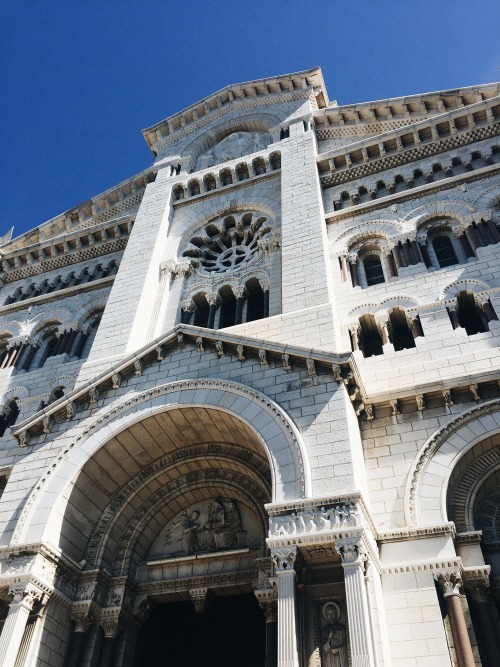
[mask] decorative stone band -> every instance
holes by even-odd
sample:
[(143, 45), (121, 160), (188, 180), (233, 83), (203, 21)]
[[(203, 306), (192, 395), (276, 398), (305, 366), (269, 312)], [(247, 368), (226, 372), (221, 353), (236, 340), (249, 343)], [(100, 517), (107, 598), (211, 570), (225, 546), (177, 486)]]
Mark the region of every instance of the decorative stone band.
[(410, 572), (429, 572), (436, 576), (438, 576), (443, 573), (453, 572), (462, 569), (462, 559), (458, 557), (452, 559), (437, 561), (430, 561), (410, 562), (399, 565), (391, 565), (382, 567), (381, 574), (385, 575), (402, 574)]
[[(364, 175), (407, 163), (425, 155), (430, 155), (496, 135), (500, 130), (500, 123), (496, 122), (492, 109), (499, 109), (499, 97), (472, 104), (472, 105), (423, 120), (377, 137), (363, 140), (349, 145), (348, 153), (343, 149), (334, 149), (317, 156), (318, 167), (322, 173), (322, 184), (330, 186), (346, 182)], [(466, 118), (472, 114), (489, 112), (486, 124), (482, 127), (470, 128), (458, 135), (455, 126), (455, 120)], [(422, 144), (420, 133), (444, 124), (449, 126), (449, 132), (443, 136), (436, 134), (432, 141)], [(386, 149), (386, 144), (404, 136), (405, 144), (400, 141), (396, 151)]]

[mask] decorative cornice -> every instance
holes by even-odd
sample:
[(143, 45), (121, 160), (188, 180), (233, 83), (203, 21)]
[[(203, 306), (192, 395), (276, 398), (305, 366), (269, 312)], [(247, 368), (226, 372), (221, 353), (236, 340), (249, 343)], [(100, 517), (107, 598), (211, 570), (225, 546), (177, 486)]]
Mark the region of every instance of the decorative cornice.
[(430, 537), (447, 536), (454, 538), (456, 534), (454, 522), (449, 522), (445, 524), (433, 526), (421, 526), (414, 528), (395, 529), (378, 533), (377, 538), (381, 543), (386, 543), (397, 542), (421, 539), (426, 539)]
[(328, 104), (327, 94), (320, 67), (289, 74), (256, 80), (244, 83), (229, 85), (213, 94), (197, 102), (175, 114), (143, 130), (142, 134), (151, 150), (160, 150), (166, 145), (182, 138), (188, 134), (205, 126), (213, 120), (214, 115), (223, 110), (227, 112), (237, 109), (248, 107), (252, 108), (279, 102), (284, 98), (302, 97), (316, 88), (323, 95), (324, 103)]
[(457, 557), (436, 561), (431, 560), (425, 561), (411, 562), (395, 565), (382, 566), (381, 574), (385, 575), (396, 574), (404, 574), (410, 572), (422, 572), (427, 571), (438, 575), (442, 573), (451, 573), (461, 569), (462, 565), (462, 559)]
[(122, 377), (122, 382), (126, 381), (127, 375), (135, 374), (134, 364), (139, 360), (145, 364), (147, 356), (158, 360), (158, 349), (179, 346), (179, 334), (183, 335), (182, 346), (188, 342), (200, 348), (198, 341), (211, 343), (216, 351), (216, 342), (220, 341), (234, 350), (235, 356), (241, 356), (238, 346), (243, 345), (244, 349), (258, 356), (260, 350), (265, 350), (268, 355), (281, 355), (286, 352), (290, 357), (301, 361), (305, 364), (307, 359), (312, 360), (319, 366), (327, 366), (331, 373), (336, 367), (349, 369), (354, 366), (350, 354), (338, 354), (268, 341), (185, 325), (177, 325), (174, 329), (126, 358), (118, 364), (111, 365), (110, 369), (78, 388), (70, 392), (24, 421), (17, 424), (11, 430), (23, 447), (27, 444), (25, 436), (33, 429), (40, 428), (44, 419), (66, 409), (67, 404), (91, 401), (95, 393), (101, 391), (106, 392), (112, 382), (113, 376), (119, 373)]
[[(317, 155), (318, 168), (326, 175), (320, 176), (324, 186), (331, 186), (343, 183), (420, 159), (428, 156), (494, 136), (500, 133), (500, 123), (495, 120), (493, 108), (500, 108), (500, 96), (459, 109), (442, 114), (411, 124), (405, 127)], [(474, 113), (480, 114), (486, 112), (486, 122), (478, 127), (474, 118)], [(450, 125), (446, 136), (441, 136), (437, 127), (441, 127), (445, 124)], [(466, 129), (457, 130), (456, 122), (465, 122)], [(425, 135), (431, 133), (430, 139)]]

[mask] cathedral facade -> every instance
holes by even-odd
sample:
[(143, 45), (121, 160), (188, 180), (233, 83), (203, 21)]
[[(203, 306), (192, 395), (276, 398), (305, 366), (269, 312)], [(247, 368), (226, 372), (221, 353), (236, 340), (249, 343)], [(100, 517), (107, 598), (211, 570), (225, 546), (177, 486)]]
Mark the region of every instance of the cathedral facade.
[(319, 67), (289, 75), (231, 85), (142, 132), (154, 159), (151, 167), (19, 237), (1, 238), (0, 337), (0, 664), (4, 667), (141, 667), (148, 665), (274, 667), (492, 667), (498, 664), (500, 620), (500, 84), (491, 84), (343, 106), (329, 100)]

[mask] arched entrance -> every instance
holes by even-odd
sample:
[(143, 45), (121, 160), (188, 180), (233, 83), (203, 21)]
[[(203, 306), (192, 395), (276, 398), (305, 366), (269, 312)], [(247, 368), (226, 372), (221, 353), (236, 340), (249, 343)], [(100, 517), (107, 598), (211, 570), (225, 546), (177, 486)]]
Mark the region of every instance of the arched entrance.
[[(130, 667), (134, 665), (157, 664), (160, 658), (188, 667), (218, 652), (216, 664), (264, 665), (265, 619), (254, 595), (259, 571), (271, 567), (266, 547), (267, 522), (264, 504), (271, 501), (272, 478), (268, 457), (259, 436), (245, 421), (222, 409), (184, 406), (150, 415), (111, 437), (83, 466), (72, 487), (68, 488), (59, 546), (68, 557), (84, 565), (74, 602), (80, 612), (89, 618), (85, 625), (75, 623), (73, 645), (74, 667), (96, 664)], [(251, 649), (245, 649), (234, 633), (246, 636), (247, 628), (253, 628)], [(83, 626), (85, 636), (74, 639)]]
[(177, 602), (159, 605), (152, 610), (148, 620), (144, 625), (139, 634), (135, 656), (134, 667), (142, 667), (146, 665), (159, 665), (167, 662), (178, 667), (197, 667), (201, 665), (223, 667), (257, 667), (265, 665), (265, 619), (255, 596), (250, 594), (212, 597), (208, 602), (204, 614), (197, 614), (193, 605), (189, 602)]

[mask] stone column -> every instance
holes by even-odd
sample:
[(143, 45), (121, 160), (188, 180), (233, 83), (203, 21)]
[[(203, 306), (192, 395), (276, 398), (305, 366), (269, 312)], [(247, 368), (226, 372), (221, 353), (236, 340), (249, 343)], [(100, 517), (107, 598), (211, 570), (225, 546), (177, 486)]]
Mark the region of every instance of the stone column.
[(9, 592), (13, 597), (0, 637), (0, 665), (3, 667), (14, 667), (30, 612), (31, 612), (36, 602), (42, 601), (42, 592), (30, 583), (10, 590)]
[(181, 302), (181, 323), (188, 324), (195, 309), (195, 304), (189, 299)]
[(449, 308), (448, 311), (450, 320), (452, 324), (454, 330), (460, 328), (460, 322), (458, 316), (458, 314), (456, 310), (452, 308)]
[(359, 285), (357, 262), (356, 260), (350, 260), (349, 264), (350, 268), (351, 278), (353, 287), (358, 287)]
[(65, 667), (79, 667), (83, 644), (90, 623), (88, 615), (86, 612), (74, 612), (71, 617), (75, 624), (74, 630), (69, 649), (69, 651)]
[(347, 281), (349, 273), (347, 258), (346, 256), (342, 256), (340, 259), (341, 267), (341, 271), (342, 281), (343, 283)]
[(215, 317), (218, 305), (218, 296), (217, 292), (207, 293), (206, 297), (209, 304), (209, 315), (208, 319), (207, 328), (214, 329), (215, 321)]
[(492, 614), (493, 610), (490, 603), (489, 586), (489, 578), (487, 574), (485, 576), (475, 579), (466, 578), (465, 583), (466, 589), (470, 596), (479, 622), (479, 631), (483, 640), (484, 648), (488, 658), (488, 663), (493, 665), (497, 662), (500, 655), (500, 643), (497, 634), (497, 627), (498, 619), (494, 619)]
[(351, 342), (353, 351), (359, 350), (359, 345), (358, 328), (350, 330), (350, 332)]
[(253, 591), (254, 592), (265, 615), (266, 625), (266, 648), (265, 667), (276, 667), (277, 663), (277, 649), (278, 645), (277, 638), (277, 609), (276, 590), (272, 588)]
[(296, 578), (294, 566), (297, 555), (297, 546), (272, 549), (272, 557), (278, 579), (278, 634), (277, 667), (299, 667), (297, 644), (297, 632), (295, 592)]
[(270, 282), (267, 280), (260, 280), (259, 282), (262, 289), (264, 293), (264, 312), (263, 314), (264, 318), (269, 317), (269, 309), (270, 287)]
[(104, 638), (99, 663), (99, 667), (110, 667), (112, 662), (115, 644), (115, 641), (119, 631), (119, 620), (117, 616), (113, 616), (111, 617), (105, 617), (101, 619), (100, 624), (104, 631)]
[(447, 610), (457, 658), (458, 667), (474, 667), (475, 663), (469, 638), (462, 607), (460, 597), (460, 588), (462, 584), (461, 572), (458, 571), (450, 573), (443, 573), (434, 576), (440, 586), (447, 606)]
[(341, 556), (344, 573), (349, 626), (350, 645), (351, 651), (352, 667), (374, 667), (374, 660), (367, 593), (364, 577), (364, 566), (367, 559), (361, 541), (347, 540), (337, 540), (336, 549)]
[(244, 286), (239, 286), (235, 288), (234, 287), (233, 292), (236, 298), (236, 303), (235, 324), (237, 325), (242, 323), (243, 309), (245, 301), (245, 297), (246, 291)]

